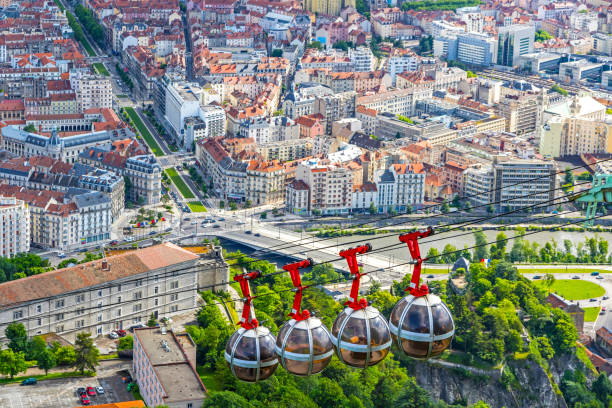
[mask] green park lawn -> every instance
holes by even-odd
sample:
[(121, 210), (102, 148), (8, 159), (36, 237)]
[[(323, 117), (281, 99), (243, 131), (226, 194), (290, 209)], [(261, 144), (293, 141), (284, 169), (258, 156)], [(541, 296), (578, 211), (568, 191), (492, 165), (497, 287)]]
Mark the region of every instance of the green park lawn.
[(110, 74), (109, 72), (104, 65), (105, 64), (99, 63), (94, 63), (92, 64), (96, 72), (102, 75), (106, 76), (110, 76)]
[(565, 273), (577, 274), (586, 273), (596, 272), (603, 273), (612, 273), (612, 270), (592, 268), (549, 268), (545, 267), (539, 268), (529, 268), (517, 266), (518, 272), (527, 273), (531, 273), (538, 274), (542, 275), (550, 273), (550, 274)]
[[(177, 172), (174, 168), (169, 168), (165, 170), (165, 171), (168, 176), (179, 190), (182, 195), (185, 199), (191, 199), (195, 198), (195, 197), (191, 190), (185, 183)], [(191, 207), (190, 203), (187, 204)]]
[(207, 210), (205, 206), (199, 201), (190, 201), (192, 202), (187, 202), (188, 207), (190, 208), (192, 212), (207, 212)]
[[(147, 144), (150, 148), (154, 155), (158, 157), (160, 156), (164, 156), (164, 153), (155, 140), (144, 124), (139, 116), (136, 112), (132, 107), (125, 107), (124, 110), (129, 115), (138, 131), (144, 139)], [(193, 197), (184, 197), (187, 198), (194, 198)]]
[(544, 280), (533, 281), (534, 284), (540, 288), (548, 292), (555, 292), (561, 296), (568, 300), (580, 300), (603, 296), (605, 293), (605, 289), (597, 284), (587, 281), (582, 280), (564, 279), (559, 279), (554, 282), (550, 289), (546, 287)]
[(595, 322), (600, 311), (600, 307), (598, 306), (594, 306), (596, 307), (584, 307), (583, 310), (585, 311), (584, 320), (586, 322)]

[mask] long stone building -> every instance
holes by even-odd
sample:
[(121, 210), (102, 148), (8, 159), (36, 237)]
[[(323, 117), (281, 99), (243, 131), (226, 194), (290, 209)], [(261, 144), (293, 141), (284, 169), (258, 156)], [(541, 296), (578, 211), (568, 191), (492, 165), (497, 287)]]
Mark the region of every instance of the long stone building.
[(56, 333), (72, 342), (78, 332), (88, 332), (94, 336), (101, 336), (117, 329), (125, 329), (135, 324), (145, 323), (152, 313), (158, 318), (167, 317), (197, 308), (198, 289), (218, 290), (227, 289), (229, 278), (229, 267), (223, 259), (220, 247), (211, 247), (207, 254), (197, 255), (170, 242), (82, 264), (0, 284), (0, 343), (6, 342), (5, 331), (7, 324), (14, 322), (23, 323), (29, 336), (51, 333)]

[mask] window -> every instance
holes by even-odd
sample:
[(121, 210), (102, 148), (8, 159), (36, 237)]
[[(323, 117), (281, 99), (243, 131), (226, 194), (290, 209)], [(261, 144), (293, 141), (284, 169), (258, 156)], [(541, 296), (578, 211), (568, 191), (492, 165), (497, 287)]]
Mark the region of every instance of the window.
[(85, 310), (84, 308), (80, 308), (76, 309), (76, 314), (77, 316), (80, 315), (84, 314)]
[(179, 285), (179, 282), (177, 281), (173, 281), (175, 282), (171, 282), (171, 284), (170, 288), (173, 289), (177, 289)]
[(156, 286), (154, 288), (154, 294), (158, 294), (159, 288), (160, 287)]
[(140, 280), (135, 281), (135, 286), (137, 287), (142, 286), (142, 279), (138, 279)]
[(174, 294), (170, 295), (170, 301), (176, 301), (178, 298), (178, 294)]
[(158, 306), (158, 299), (156, 299), (158, 298), (154, 299), (154, 305), (157, 306)]
[(155, 275), (154, 278), (154, 282), (157, 282), (159, 278), (158, 275)]
[(64, 315), (63, 313), (59, 313), (55, 315), (55, 319), (56, 321), (60, 321), (64, 319)]
[(64, 301), (62, 298), (61, 300), (57, 300), (55, 306), (57, 308), (65, 307), (64, 306)]
[(118, 296), (117, 299), (117, 303), (121, 303), (121, 296)]
[(117, 312), (117, 316), (120, 317), (121, 315), (121, 309), (118, 309)]
[(97, 306), (100, 310), (102, 307), (102, 302), (100, 302), (102, 301), (98, 302)]
[(37, 313), (41, 313), (42, 311), (42, 307), (41, 305), (37, 305), (36, 308)]
[(102, 297), (102, 290), (99, 290), (98, 293), (98, 297)]
[(76, 328), (79, 328), (84, 327), (84, 321), (83, 319), (81, 320), (77, 320), (75, 324)]
[(102, 326), (98, 326), (97, 329), (97, 333), (98, 335), (102, 334)]
[(17, 311), (15, 312), (14, 312), (13, 316), (13, 320), (21, 319), (23, 316), (23, 311)]
[(141, 310), (142, 309), (142, 305), (141, 304), (137, 304), (133, 306), (133, 311), (136, 312)]
[(187, 408), (193, 408), (193, 404), (192, 403), (188, 403), (187, 406)]
[(56, 325), (56, 333), (59, 332), (65, 331), (64, 330), (64, 326), (62, 325)]
[(174, 312), (178, 311), (178, 306), (176, 305), (170, 307), (170, 312)]
[(134, 295), (134, 299), (136, 299), (137, 300), (142, 298), (142, 291), (138, 291), (140, 292), (135, 292)]
[(117, 287), (117, 291), (120, 292), (121, 290), (121, 285), (120, 283)]
[(102, 321), (102, 314), (99, 314), (97, 317), (97, 321), (100, 322)]
[(39, 318), (37, 320), (37, 325), (40, 326), (42, 325), (42, 320), (43, 319)]
[(79, 295), (77, 295), (76, 298), (76, 303), (80, 303), (85, 301), (85, 295), (83, 294)]

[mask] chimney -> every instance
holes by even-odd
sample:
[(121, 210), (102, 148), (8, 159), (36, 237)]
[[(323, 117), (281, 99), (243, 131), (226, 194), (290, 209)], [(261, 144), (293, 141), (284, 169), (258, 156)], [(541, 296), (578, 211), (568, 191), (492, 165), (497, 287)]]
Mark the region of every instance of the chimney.
[(103, 258), (102, 263), (102, 270), (107, 271), (111, 270), (110, 269), (110, 265), (105, 258), (104, 260)]

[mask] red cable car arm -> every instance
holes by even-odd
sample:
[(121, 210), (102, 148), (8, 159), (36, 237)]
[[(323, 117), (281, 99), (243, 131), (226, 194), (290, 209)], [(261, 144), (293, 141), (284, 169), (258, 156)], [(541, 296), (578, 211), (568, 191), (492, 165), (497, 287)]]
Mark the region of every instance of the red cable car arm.
[(422, 259), (420, 254), (420, 250), (418, 242), (418, 239), (430, 236), (434, 234), (434, 230), (430, 227), (425, 231), (419, 231), (403, 234), (399, 236), (400, 242), (406, 243), (414, 263), (414, 268), (409, 288), (405, 288), (412, 295), (416, 297), (427, 295), (429, 292), (427, 285), (425, 283), (419, 287)]
[(310, 317), (309, 310), (301, 310), (302, 293), (304, 288), (301, 283), (301, 278), (299, 273), (299, 269), (305, 268), (313, 265), (314, 263), (311, 258), (301, 261), (285, 265), (281, 268), (289, 272), (293, 283), (295, 293), (292, 310), (289, 316), (293, 317), (296, 321), (306, 320)]
[(252, 304), (252, 297), (250, 292), (249, 281), (258, 277), (261, 275), (261, 271), (254, 271), (234, 276), (234, 281), (239, 282), (241, 291), (243, 296), (243, 309), (241, 318), (239, 323), (246, 331), (258, 327), (258, 320), (252, 316), (251, 312)]
[(353, 276), (353, 280), (349, 300), (344, 303), (356, 311), (367, 307), (367, 303), (365, 299), (359, 299), (359, 294), (360, 278), (362, 275), (359, 270), (359, 265), (356, 258), (357, 254), (362, 254), (371, 251), (372, 247), (369, 243), (355, 248), (351, 248), (342, 251), (338, 254), (347, 260), (348, 266), (350, 271)]

